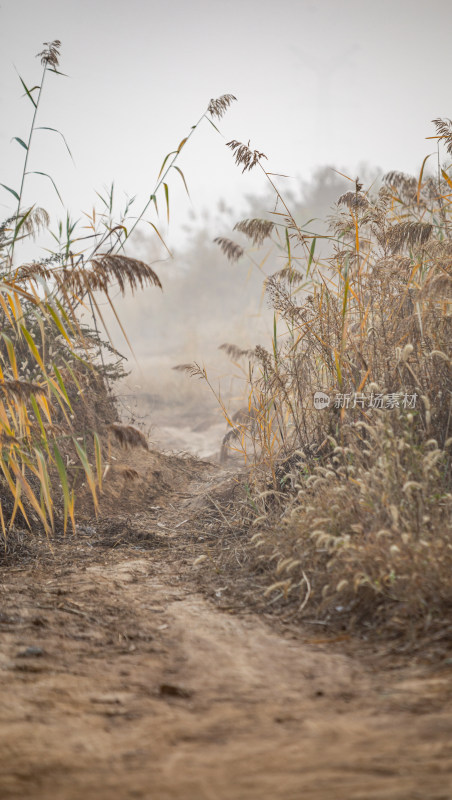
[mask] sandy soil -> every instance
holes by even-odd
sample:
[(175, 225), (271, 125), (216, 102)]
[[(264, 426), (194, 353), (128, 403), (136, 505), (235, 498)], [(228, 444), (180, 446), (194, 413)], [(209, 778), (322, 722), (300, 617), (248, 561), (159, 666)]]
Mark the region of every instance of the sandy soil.
[(219, 575), (206, 585), (202, 565), (192, 566), (204, 546), (198, 515), (216, 485), (233, 480), (225, 471), (193, 460), (164, 459), (154, 453), (133, 457), (142, 485), (131, 493), (121, 477), (108, 495), (100, 523), (81, 526), (78, 535), (55, 542), (53, 555), (45, 546), (32, 548), (26, 556), (1, 568), (0, 657), (0, 797), (48, 800), (125, 800), (129, 798), (197, 800), (448, 800), (452, 799), (452, 658), (440, 662), (392, 658), (379, 648), (320, 635), (312, 626), (294, 628), (276, 623), (269, 614), (239, 611), (224, 600), (226, 576)]

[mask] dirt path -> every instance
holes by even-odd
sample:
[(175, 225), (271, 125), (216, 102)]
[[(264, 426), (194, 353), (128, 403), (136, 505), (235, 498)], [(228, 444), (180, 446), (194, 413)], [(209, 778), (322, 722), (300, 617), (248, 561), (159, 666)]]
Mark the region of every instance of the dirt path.
[(204, 468), (193, 473), (189, 484), (180, 483), (165, 507), (150, 505), (134, 517), (111, 518), (101, 538), (87, 528), (84, 535), (57, 545), (54, 552), (27, 564), (1, 570), (2, 605), (0, 615), (0, 797), (48, 800), (124, 800), (135, 797), (156, 800), (311, 800), (452, 800), (452, 663), (436, 667), (360, 659), (359, 644), (341, 653), (341, 644), (314, 638), (313, 630), (280, 630), (262, 616), (221, 611), (188, 577), (199, 549), (187, 519), (218, 475)]

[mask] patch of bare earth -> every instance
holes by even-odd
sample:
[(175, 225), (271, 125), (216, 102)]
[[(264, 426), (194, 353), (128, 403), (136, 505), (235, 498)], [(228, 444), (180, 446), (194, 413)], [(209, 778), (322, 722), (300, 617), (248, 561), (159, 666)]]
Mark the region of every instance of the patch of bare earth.
[(131, 455), (128, 467), (139, 472), (134, 478), (118, 469), (106, 491), (100, 522), (81, 525), (78, 534), (54, 542), (53, 555), (44, 544), (32, 544), (23, 556), (1, 567), (0, 656), (0, 798), (67, 800), (150, 798), (157, 800), (320, 800), (450, 800), (452, 796), (452, 659), (410, 661), (383, 655), (381, 648), (325, 637), (314, 626), (285, 626), (273, 620), (260, 603), (252, 613), (234, 602), (228, 576), (192, 566), (198, 556), (214, 548), (215, 530), (206, 523), (208, 509), (216, 507), (215, 491), (233, 491), (234, 477), (211, 464), (145, 452)]

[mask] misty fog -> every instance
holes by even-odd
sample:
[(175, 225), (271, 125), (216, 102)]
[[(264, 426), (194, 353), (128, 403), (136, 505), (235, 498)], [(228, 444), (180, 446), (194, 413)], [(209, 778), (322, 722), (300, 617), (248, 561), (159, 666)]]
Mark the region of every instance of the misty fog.
[[(253, 348), (258, 344), (269, 346), (272, 334), (273, 316), (263, 289), (263, 279), (284, 266), (288, 254), (267, 240), (261, 248), (254, 248), (244, 235), (232, 229), (242, 219), (261, 218), (276, 221), (274, 194), (270, 192), (264, 196), (246, 196), (241, 208), (228, 208), (220, 198), (216, 209), (200, 214), (192, 212), (190, 225), (185, 226), (186, 241), (183, 246), (173, 250), (171, 259), (156, 236), (137, 235), (127, 254), (152, 264), (163, 285), (163, 291), (153, 288), (122, 298), (115, 298), (115, 305), (133, 349), (133, 356), (113, 320), (106, 314), (115, 345), (128, 360), (126, 367), (131, 373), (116, 389), (124, 419), (143, 425), (150, 431), (151, 441), (169, 449), (186, 450), (202, 456), (215, 456), (227, 427), (220, 406), (204, 381), (173, 369), (176, 365), (195, 362), (205, 367), (212, 385), (221, 395), (231, 413), (243, 406), (245, 385), (238, 369), (219, 348), (223, 343), (232, 343), (244, 349)], [(324, 167), (308, 182), (280, 181), (280, 188), (295, 219), (300, 226), (317, 233), (327, 233), (327, 216), (333, 212), (339, 195), (350, 189), (351, 183), (330, 167)], [(236, 262), (231, 262), (213, 240), (221, 235), (242, 245), (247, 253)], [(363, 166), (360, 175), (368, 187), (378, 173)]]

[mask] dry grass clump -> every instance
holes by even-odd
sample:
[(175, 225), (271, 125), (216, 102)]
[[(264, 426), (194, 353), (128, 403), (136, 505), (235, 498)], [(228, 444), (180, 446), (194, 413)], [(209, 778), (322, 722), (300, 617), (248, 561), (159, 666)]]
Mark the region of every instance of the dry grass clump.
[[(446, 478), (449, 456), (434, 440), (420, 442), (413, 420), (397, 411), (393, 419), (381, 412), (371, 425), (357, 423), (356, 441), (351, 436), (349, 446), (340, 446), (331, 436), (328, 441), (328, 454), (325, 458), (298, 460), (289, 472), (281, 472), (281, 483), (289, 484), (285, 497), (270, 495), (253, 498), (265, 507), (252, 540), (259, 562), (270, 568), (273, 579), (266, 593), (275, 601), (278, 595), (293, 604), (294, 614), (307, 607), (325, 619), (348, 625), (361, 621), (409, 635), (433, 624), (446, 627), (452, 604), (450, 573), (452, 566), (451, 520), (452, 496)], [(369, 434), (364, 449), (358, 445), (362, 433)]]
[[(315, 235), (300, 234), (284, 203), (284, 226), (277, 222), (279, 240), (286, 242), (286, 264), (267, 280), (267, 295), (275, 313), (274, 337), (270, 348), (256, 347), (252, 358), (245, 352), (250, 424), (233, 425), (225, 443), (243, 451), (250, 466), (249, 484), (255, 516), (251, 546), (257, 566), (269, 572), (268, 599), (290, 603), (292, 611), (345, 622), (359, 621), (404, 633), (438, 624), (444, 628), (452, 607), (452, 499), (451, 460), (452, 438), (452, 235), (450, 212), (451, 179), (445, 168), (438, 177), (421, 176), (417, 179), (395, 172), (388, 174), (376, 195), (365, 191), (357, 179), (353, 190), (341, 196), (331, 223), (330, 254), (322, 260), (314, 257)], [(248, 223), (239, 228), (254, 240), (258, 228)], [(314, 393), (323, 393), (323, 406), (314, 403)]]

